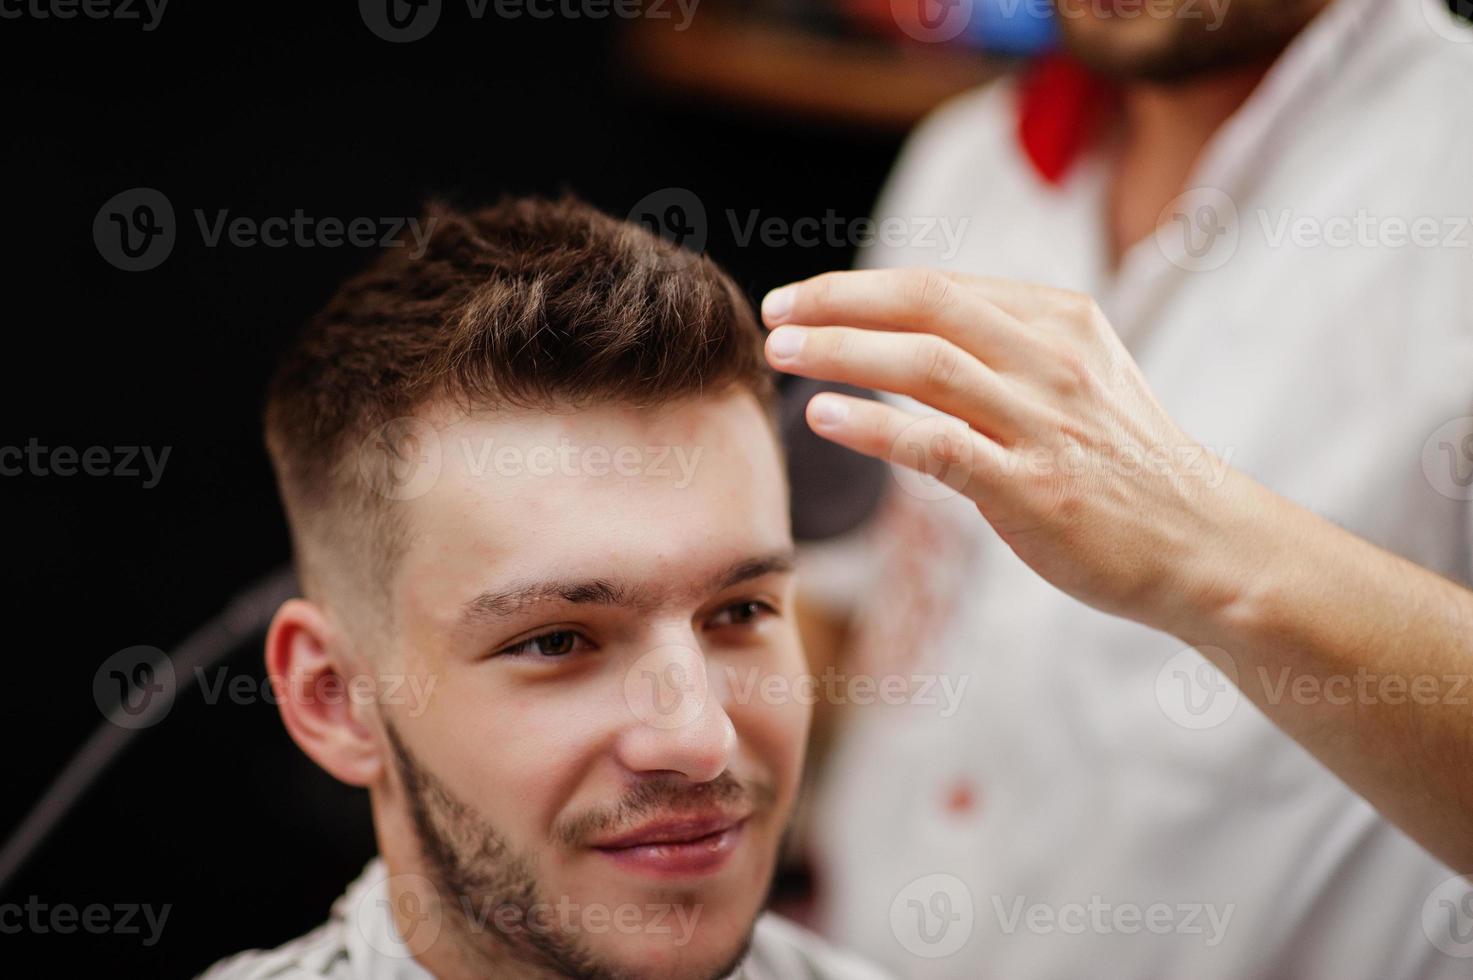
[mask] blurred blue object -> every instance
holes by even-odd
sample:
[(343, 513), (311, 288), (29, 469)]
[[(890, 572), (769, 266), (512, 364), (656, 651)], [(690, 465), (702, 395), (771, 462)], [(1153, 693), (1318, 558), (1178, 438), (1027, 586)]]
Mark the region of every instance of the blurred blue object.
[(973, 0), (973, 10), (968, 26), (961, 39), (971, 46), (985, 51), (1018, 56), (1031, 56), (1052, 50), (1056, 44), (1057, 32), (1052, 3), (1047, 0)]

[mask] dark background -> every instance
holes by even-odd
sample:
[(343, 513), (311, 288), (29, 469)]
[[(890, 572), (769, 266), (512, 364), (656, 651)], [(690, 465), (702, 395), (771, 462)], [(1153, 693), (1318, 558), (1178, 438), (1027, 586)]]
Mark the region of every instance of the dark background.
[[(473, 21), (453, 2), (429, 38), (391, 45), (370, 34), (352, 3), (232, 4), (175, 2), (152, 33), (135, 21), (10, 19), (0, 21), (5, 296), (0, 445), (170, 447), (160, 484), (120, 476), (0, 476), (9, 682), (1, 703), (0, 834), (7, 834), (103, 717), (92, 695), (94, 673), (110, 654), (141, 643), (169, 650), (240, 588), (288, 559), (288, 542), (257, 428), (263, 384), (278, 349), (342, 276), (369, 258), (362, 248), (205, 247), (192, 212), (229, 209), (231, 216), (403, 217), (433, 194), (471, 205), (507, 192), (575, 192), (620, 215), (647, 193), (675, 185), (695, 191), (711, 215), (708, 249), (754, 297), (782, 281), (849, 264), (848, 247), (738, 248), (721, 212), (783, 217), (866, 214), (900, 143), (899, 131), (713, 105), (682, 92), (642, 84), (621, 58), (621, 21)], [(51, 838), (0, 902), (172, 906), (159, 944), (144, 948), (143, 935), (0, 933), (0, 971), (12, 976), (187, 976), (239, 948), (272, 946), (313, 927), (372, 851), (364, 797), (322, 776), (290, 743), (270, 703), (206, 705), (197, 693), (181, 695), (165, 722), (144, 731)], [(177, 212), (178, 240), (169, 258), (153, 271), (124, 273), (103, 260), (93, 240), (93, 218), (112, 195), (139, 186), (163, 191)], [(257, 643), (231, 661), (231, 675), (261, 676)]]

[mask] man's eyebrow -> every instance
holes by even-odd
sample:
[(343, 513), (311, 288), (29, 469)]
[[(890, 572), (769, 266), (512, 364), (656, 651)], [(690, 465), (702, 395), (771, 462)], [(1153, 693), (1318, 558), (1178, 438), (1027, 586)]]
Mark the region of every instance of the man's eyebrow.
[[(528, 606), (547, 601), (558, 601), (571, 604), (638, 607), (654, 605), (662, 597), (653, 590), (604, 579), (565, 582), (549, 581), (514, 585), (506, 589), (480, 593), (462, 607), (461, 621), (464, 626), (480, 621), (501, 619), (515, 614)], [(708, 594), (766, 575), (791, 572), (795, 564), (795, 555), (790, 549), (736, 561), (690, 591), (696, 594)]]
[(739, 561), (730, 566), (707, 583), (707, 592), (715, 592), (749, 580), (772, 574), (791, 572), (795, 565), (795, 553), (790, 549)]
[(628, 588), (607, 580), (598, 579), (579, 582), (538, 582), (513, 586), (507, 589), (479, 594), (463, 606), (462, 620), (468, 623), (481, 620), (503, 618), (514, 614), (527, 606), (548, 601), (558, 601), (575, 604), (618, 605), (637, 605), (642, 597), (633, 595)]

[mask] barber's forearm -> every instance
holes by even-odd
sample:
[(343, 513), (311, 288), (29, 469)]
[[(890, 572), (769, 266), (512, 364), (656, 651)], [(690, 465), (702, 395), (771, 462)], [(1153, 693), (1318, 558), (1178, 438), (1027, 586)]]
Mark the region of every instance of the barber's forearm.
[(1201, 603), (1179, 606), (1186, 615), (1168, 628), (1234, 674), (1246, 697), (1393, 822), (1458, 872), (1473, 872), (1473, 592), (1364, 541), (1236, 473), (1225, 488), (1227, 525), (1201, 556), (1219, 568), (1219, 579), (1206, 585), (1184, 576)]

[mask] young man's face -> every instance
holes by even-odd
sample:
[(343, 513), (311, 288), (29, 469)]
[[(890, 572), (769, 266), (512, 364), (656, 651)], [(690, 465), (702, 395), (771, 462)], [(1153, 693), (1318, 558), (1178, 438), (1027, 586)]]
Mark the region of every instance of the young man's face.
[(402, 503), (410, 534), (392, 582), (395, 654), (409, 674), (434, 679), (433, 695), (416, 710), (384, 706), (387, 775), (374, 794), (379, 836), (392, 870), (430, 877), (444, 895), (446, 936), (475, 954), (588, 976), (718, 976), (735, 964), (762, 903), (798, 784), (810, 709), (787, 694), (805, 666), (794, 623), (790, 536), (785, 483), (776, 441), (754, 396), (736, 391), (646, 410), (613, 405), (557, 414), (540, 411), (435, 419), (441, 473), (425, 493)]

